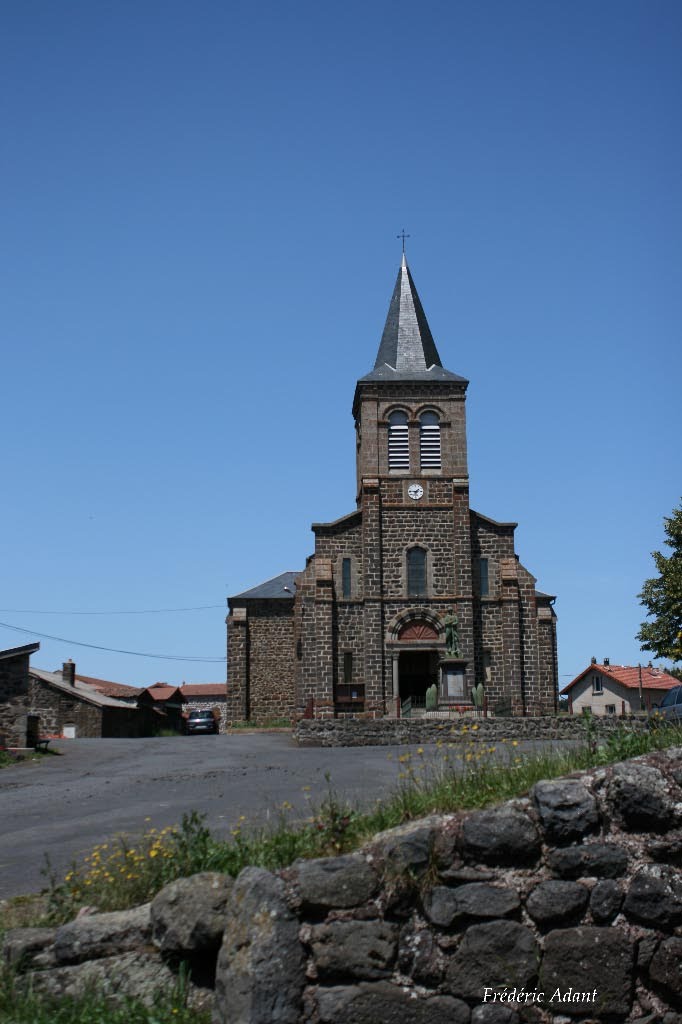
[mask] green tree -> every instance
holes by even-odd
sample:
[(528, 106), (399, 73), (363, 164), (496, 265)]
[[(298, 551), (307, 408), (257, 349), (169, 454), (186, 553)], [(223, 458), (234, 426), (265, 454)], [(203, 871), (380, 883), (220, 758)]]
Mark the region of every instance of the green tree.
[(647, 616), (653, 620), (643, 623), (637, 636), (643, 650), (652, 651), (656, 657), (667, 658), (674, 662), (682, 660), (682, 503), (670, 517), (663, 520), (666, 535), (665, 544), (672, 548), (672, 554), (668, 557), (657, 551), (652, 553), (659, 576), (646, 580), (639, 596), (641, 602), (647, 609)]

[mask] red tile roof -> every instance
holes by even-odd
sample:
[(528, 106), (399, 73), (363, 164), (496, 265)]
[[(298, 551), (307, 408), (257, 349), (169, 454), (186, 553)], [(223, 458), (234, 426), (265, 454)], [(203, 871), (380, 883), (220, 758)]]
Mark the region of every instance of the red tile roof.
[(183, 696), (181, 688), (163, 683), (157, 683), (152, 686), (140, 691), (140, 696), (147, 695), (156, 701), (166, 701), (170, 698), (177, 695)]
[[(639, 689), (639, 667), (596, 664), (592, 664), (562, 689), (561, 694), (566, 693), (588, 673), (594, 670), (630, 689)], [(661, 669), (646, 667), (641, 667), (642, 690), (668, 690), (682, 682)]]
[(75, 678), (79, 681), (93, 687), (106, 696), (118, 698), (135, 697), (141, 692), (141, 688), (128, 685), (77, 674)]
[(226, 697), (226, 683), (198, 683), (196, 684), (183, 684), (181, 688), (184, 696), (188, 698), (192, 697), (196, 698), (200, 698), (204, 696), (219, 696)]

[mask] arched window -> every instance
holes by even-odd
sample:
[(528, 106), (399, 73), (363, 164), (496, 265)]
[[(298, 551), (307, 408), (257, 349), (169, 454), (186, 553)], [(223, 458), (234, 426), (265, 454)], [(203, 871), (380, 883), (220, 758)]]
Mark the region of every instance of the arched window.
[(388, 419), (389, 426), (388, 437), (388, 461), (390, 470), (409, 470), (409, 453), (408, 416), (404, 411), (397, 410), (391, 413)]
[(427, 411), (420, 416), (420, 467), (441, 469), (441, 442), (439, 417), (435, 412)]
[(427, 590), (427, 554), (426, 550), (420, 547), (412, 547), (407, 552), (407, 592), (409, 597), (422, 597), (426, 596)]

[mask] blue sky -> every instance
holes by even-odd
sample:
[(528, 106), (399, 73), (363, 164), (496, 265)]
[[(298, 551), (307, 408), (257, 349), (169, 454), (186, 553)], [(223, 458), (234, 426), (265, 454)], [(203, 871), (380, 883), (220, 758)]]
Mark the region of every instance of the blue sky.
[[(682, 8), (676, 0), (542, 0), (392, 3), (70, 2), (14, 2), (0, 10), (0, 115), (2, 119), (1, 307), (3, 480), (1, 622), (98, 646), (216, 661), (169, 661), (112, 653), (44, 639), (34, 664), (52, 669), (71, 656), (81, 673), (134, 684), (224, 679), (225, 598), (285, 570), (301, 569), (313, 545), (310, 522), (336, 518), (354, 509), (354, 431), (350, 411), (355, 381), (373, 365), (400, 257), (399, 230), (409, 231), (408, 259), (444, 365), (469, 379), (468, 422), (472, 507), (493, 518), (518, 521), (517, 550), (543, 590), (558, 594), (560, 673), (564, 684), (595, 656), (623, 664), (646, 660), (634, 638), (644, 614), (636, 598), (663, 538), (662, 520), (680, 501), (680, 132)], [(29, 643), (33, 636), (0, 627), (0, 648)]]

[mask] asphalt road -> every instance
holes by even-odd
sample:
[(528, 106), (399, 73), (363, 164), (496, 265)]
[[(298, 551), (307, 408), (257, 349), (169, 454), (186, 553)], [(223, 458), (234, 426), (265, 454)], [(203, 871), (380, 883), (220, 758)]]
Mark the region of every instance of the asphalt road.
[[(285, 800), (293, 805), (292, 817), (309, 815), (310, 805), (319, 804), (328, 790), (327, 772), (335, 792), (362, 806), (388, 794), (398, 786), (398, 756), (415, 747), (297, 748), (288, 734), (252, 733), (240, 735), (196, 736), (150, 739), (74, 740), (55, 743), (60, 755), (0, 770), (0, 898), (39, 891), (44, 885), (45, 854), (60, 878), (74, 859), (79, 860), (95, 846), (122, 832), (133, 837), (153, 828), (180, 823), (183, 813), (195, 810), (206, 815), (207, 824), (218, 834), (227, 835), (241, 814), (251, 822), (262, 822), (277, 814)], [(549, 744), (525, 743), (516, 748), (521, 752)], [(426, 747), (424, 757), (442, 757), (434, 746)]]

